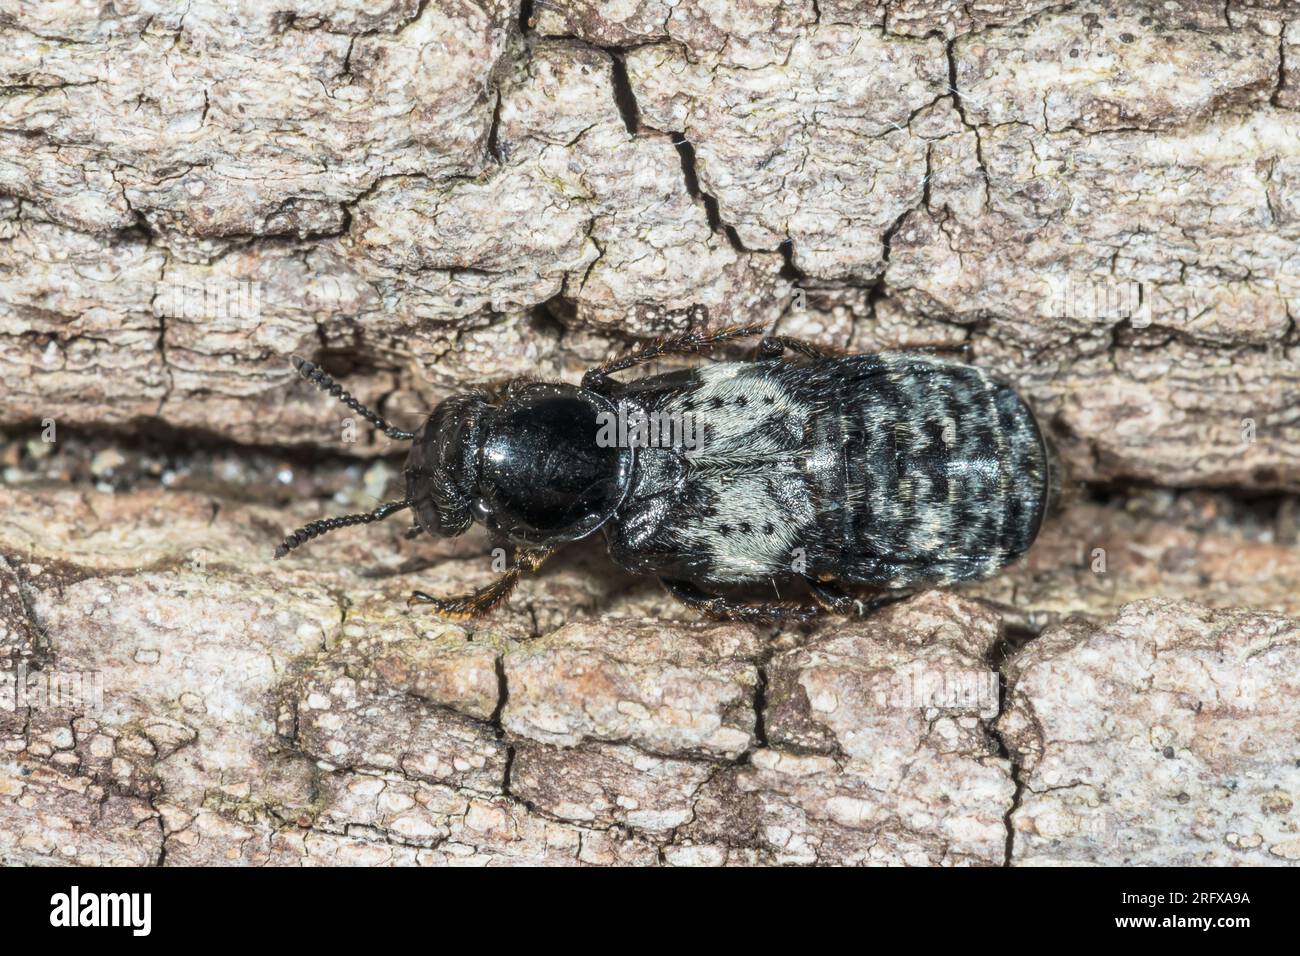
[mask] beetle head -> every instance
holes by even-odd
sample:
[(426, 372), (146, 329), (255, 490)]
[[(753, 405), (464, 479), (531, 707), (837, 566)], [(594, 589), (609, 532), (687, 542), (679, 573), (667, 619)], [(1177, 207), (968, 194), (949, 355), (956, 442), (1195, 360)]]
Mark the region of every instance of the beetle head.
[(457, 536), (468, 528), (472, 519), (471, 511), (476, 480), (478, 452), (482, 444), (483, 416), (488, 401), (482, 393), (470, 392), (447, 398), (436, 407), (416, 436), (406, 465), (407, 495), (421, 529), (428, 534), (449, 537)]
[(494, 535), (531, 548), (551, 546), (590, 535), (612, 517), (630, 490), (635, 452), (599, 437), (616, 412), (614, 403), (593, 391), (571, 385), (517, 382), (491, 404), (485, 392), (471, 391), (447, 398), (436, 407), (419, 431), (412, 433), (393, 426), (341, 388), (317, 365), (295, 357), (294, 365), (300, 375), (363, 416), (392, 439), (413, 441), (405, 468), (406, 497), (383, 504), (371, 512), (318, 519), (289, 534), (275, 553), (280, 558), (317, 536), (341, 528), (383, 520), (395, 512), (413, 508), (418, 531), (441, 537), (460, 536), (476, 519)]

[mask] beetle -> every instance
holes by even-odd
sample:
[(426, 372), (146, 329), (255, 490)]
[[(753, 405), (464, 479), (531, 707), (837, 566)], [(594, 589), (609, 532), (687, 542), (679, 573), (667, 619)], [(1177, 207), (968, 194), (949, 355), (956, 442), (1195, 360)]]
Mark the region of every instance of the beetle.
[[(443, 599), (416, 591), (409, 600), (456, 619), (482, 616), (507, 598), (521, 575), (535, 571), (562, 545), (603, 532), (613, 561), (628, 571), (657, 576), (672, 596), (712, 618), (760, 622), (810, 618), (818, 613), (857, 614), (918, 589), (993, 575), (1030, 548), (1055, 491), (1053, 454), (1030, 408), (1010, 385), (974, 366), (917, 352), (841, 355), (790, 337), (764, 336), (751, 360), (712, 363), (620, 383), (613, 375), (666, 355), (696, 353), (740, 338), (762, 336), (762, 326), (735, 326), (672, 336), (586, 371), (580, 386), (515, 379), (496, 391), (473, 389), (442, 400), (415, 433), (396, 428), (352, 397), (315, 364), (294, 357), (298, 374), (343, 402), (393, 439), (413, 442), (405, 468), (406, 496), (367, 513), (316, 520), (290, 534), (275, 552), (280, 557), (312, 538), (340, 527), (378, 521), (407, 508), (415, 513), (411, 534), (457, 537), (477, 522), (516, 552), (498, 580), (470, 594)], [(776, 587), (802, 580), (812, 600), (743, 600), (724, 594), (739, 587)], [(699, 329), (708, 311), (695, 306), (669, 314)], [(867, 589), (869, 600), (853, 598), (843, 585)]]

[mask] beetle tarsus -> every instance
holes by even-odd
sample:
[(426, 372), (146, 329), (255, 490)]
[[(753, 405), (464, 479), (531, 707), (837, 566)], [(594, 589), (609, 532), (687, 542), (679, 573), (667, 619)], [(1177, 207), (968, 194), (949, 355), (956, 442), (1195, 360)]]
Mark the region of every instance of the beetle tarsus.
[(819, 359), (834, 357), (840, 354), (837, 350), (787, 336), (766, 336), (760, 340), (757, 350), (757, 359), (764, 359), (780, 358), (787, 350), (808, 358)]
[[(758, 336), (765, 330), (763, 325), (753, 324), (722, 327), (710, 332), (694, 330), (660, 339), (640, 349), (612, 359), (588, 371), (583, 377), (583, 387), (597, 389), (609, 381), (612, 374), (649, 362), (666, 355), (687, 354), (697, 354), (710, 347), (737, 339)], [(707, 310), (691, 314), (707, 316)]]
[(722, 596), (709, 594), (687, 582), (667, 579), (660, 579), (662, 584), (670, 595), (686, 606), (716, 620), (760, 624), (810, 620), (821, 614), (821, 609), (812, 605), (805, 605), (788, 602), (764, 602), (746, 603)]
[(819, 581), (811, 579), (807, 581), (809, 589), (818, 605), (828, 613), (838, 616), (853, 617), (865, 617), (886, 606), (910, 596), (913, 592), (909, 590), (895, 592), (877, 591), (864, 598), (854, 597), (847, 593), (835, 581)]
[(535, 572), (553, 552), (548, 550), (532, 550), (524, 549), (517, 554), (512, 565), (494, 582), (465, 595), (448, 598), (438, 598), (421, 591), (413, 591), (407, 602), (408, 607), (419, 604), (430, 605), (441, 616), (456, 620), (466, 620), (480, 617), (490, 612), (507, 599), (523, 574)]

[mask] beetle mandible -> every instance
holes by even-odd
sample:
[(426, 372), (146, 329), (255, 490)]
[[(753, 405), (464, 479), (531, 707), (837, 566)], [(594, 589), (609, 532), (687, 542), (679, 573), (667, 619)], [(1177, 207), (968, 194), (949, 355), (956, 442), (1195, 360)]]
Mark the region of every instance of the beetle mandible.
[[(657, 576), (672, 596), (712, 618), (764, 622), (859, 612), (918, 589), (992, 575), (1025, 552), (1038, 534), (1055, 482), (1052, 454), (1030, 409), (1010, 386), (973, 366), (912, 352), (836, 355), (794, 338), (765, 336), (751, 361), (720, 362), (619, 383), (612, 375), (665, 355), (695, 353), (737, 339), (762, 335), (762, 326), (736, 326), (674, 335), (588, 370), (580, 386), (515, 380), (495, 393), (475, 389), (442, 400), (415, 433), (396, 428), (355, 400), (317, 366), (294, 357), (299, 374), (339, 399), (394, 439), (413, 441), (405, 469), (406, 496), (369, 512), (314, 521), (289, 535), (276, 551), (277, 558), (328, 530), (381, 520), (406, 508), (415, 513), (414, 533), (457, 537), (476, 522), (516, 550), (511, 564), (497, 581), (468, 595), (443, 599), (416, 591), (408, 603), (428, 604), (446, 617), (482, 616), (507, 598), (517, 581), (566, 543), (603, 531), (612, 560), (629, 571)], [(719, 593), (745, 586), (777, 587), (795, 581), (806, 583), (812, 601), (742, 600)], [(667, 439), (643, 429), (609, 431), (611, 421), (694, 426), (672, 429)], [(699, 327), (707, 310), (695, 306), (669, 314)], [(841, 585), (870, 588), (870, 600), (855, 599)]]

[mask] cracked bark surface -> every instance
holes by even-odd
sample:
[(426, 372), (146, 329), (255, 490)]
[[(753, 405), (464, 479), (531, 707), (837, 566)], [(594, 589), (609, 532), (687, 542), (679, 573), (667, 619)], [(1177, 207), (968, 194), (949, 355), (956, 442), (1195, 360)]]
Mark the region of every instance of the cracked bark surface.
[[(789, 864), (814, 863), (1293, 863), (1300, 857), (1297, 501), (1300, 484), (1300, 19), (1288, 3), (809, 2), (361, 2), (117, 3), (113, 17), (71, 1), (0, 4), (0, 427), (0, 662), (5, 674), (97, 676), (103, 706), (41, 700), (0, 708), (0, 860), (7, 862)], [(595, 541), (573, 546), (490, 621), (460, 627), (404, 609), (409, 591), (460, 592), (492, 576), (484, 540), (404, 542), (394, 522), (322, 540), (282, 563), (269, 558), (283, 530), (325, 514), (370, 507), (397, 489), (400, 446), (341, 428), (340, 410), (292, 379), (289, 354), (321, 360), (355, 395), (406, 425), (459, 386), (522, 374), (571, 380), (613, 348), (663, 331), (658, 309), (700, 302), (718, 322), (746, 321), (855, 350), (953, 344), (1017, 384), (1053, 433), (1072, 478), (1064, 506), (1025, 561), (994, 580), (912, 598), (869, 619), (774, 630), (696, 622), (647, 582), (613, 573)]]

